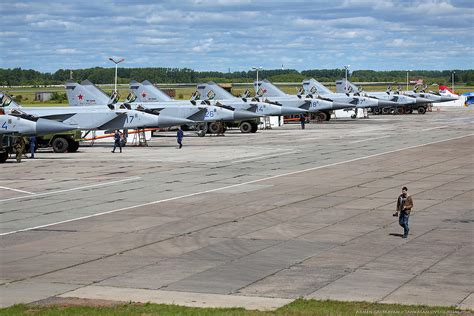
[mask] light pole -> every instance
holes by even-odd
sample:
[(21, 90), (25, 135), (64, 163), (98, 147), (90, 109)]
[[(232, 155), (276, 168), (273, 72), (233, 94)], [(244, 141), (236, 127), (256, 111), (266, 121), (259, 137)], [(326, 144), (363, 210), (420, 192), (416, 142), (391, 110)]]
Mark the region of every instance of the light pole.
[(264, 68), (261, 66), (257, 67), (253, 66), (250, 68), (255, 71), (256, 71), (256, 78), (257, 84), (255, 88), (256, 95), (258, 92), (258, 86), (259, 82), (258, 75), (259, 70), (261, 70)]
[(345, 93), (347, 93), (348, 89), (348, 81), (347, 83), (348, 77), (348, 70), (350, 66), (351, 65), (346, 65), (344, 66), (345, 70)]
[(453, 71), (452, 76), (452, 90), (454, 94), (454, 85), (455, 75), (455, 71)]
[(117, 68), (118, 64), (124, 61), (126, 59), (122, 58), (119, 60), (115, 60), (111, 57), (109, 57), (109, 60), (113, 62), (114, 64), (115, 62), (115, 77), (114, 92), (117, 93)]
[(409, 89), (409, 74), (410, 70), (407, 70), (406, 75), (406, 91), (410, 90)]

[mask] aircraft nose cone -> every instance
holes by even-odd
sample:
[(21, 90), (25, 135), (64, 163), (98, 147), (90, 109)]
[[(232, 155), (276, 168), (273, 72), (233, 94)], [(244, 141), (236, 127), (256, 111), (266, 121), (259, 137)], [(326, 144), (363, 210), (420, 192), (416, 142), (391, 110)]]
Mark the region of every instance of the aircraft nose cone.
[(185, 118), (177, 117), (160, 115), (158, 117), (158, 121), (157, 126), (160, 127), (168, 127), (182, 125), (193, 124), (196, 122)]
[(337, 109), (354, 108), (355, 106), (353, 104), (341, 102), (333, 102), (333, 109)]
[(416, 97), (416, 103), (422, 104), (425, 103), (430, 103), (435, 101), (426, 98), (420, 97)]
[(36, 134), (41, 135), (48, 134), (52, 134), (67, 131), (73, 130), (77, 128), (77, 126), (73, 125), (66, 124), (64, 123), (51, 120), (43, 119), (40, 118), (36, 123)]
[(282, 106), (280, 110), (279, 116), (280, 115), (284, 115), (282, 116), (289, 115), (303, 114), (307, 113), (307, 111), (303, 109), (294, 107), (286, 107)]
[(441, 96), (441, 102), (444, 102), (455, 101), (459, 99), (459, 97), (451, 96)]
[(389, 107), (398, 105), (397, 102), (390, 101), (386, 100), (378, 100), (377, 105), (379, 107)]
[(244, 120), (255, 119), (263, 116), (249, 111), (234, 111), (234, 120)]

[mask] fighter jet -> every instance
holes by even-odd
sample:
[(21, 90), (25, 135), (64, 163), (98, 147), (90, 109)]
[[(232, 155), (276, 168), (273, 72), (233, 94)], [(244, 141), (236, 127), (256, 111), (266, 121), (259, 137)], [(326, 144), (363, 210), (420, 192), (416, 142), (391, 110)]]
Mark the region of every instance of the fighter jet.
[(73, 126), (51, 120), (29, 116), (25, 117), (5, 114), (0, 116), (0, 135), (6, 135), (37, 136), (58, 133), (68, 131), (75, 129), (75, 127)]
[(204, 128), (202, 124), (199, 127), (205, 129), (212, 133), (216, 133), (219, 128), (219, 124), (212, 124), (215, 122), (221, 122), (244, 121), (252, 120), (263, 116), (259, 113), (243, 109), (238, 109), (221, 102), (212, 102), (208, 100), (199, 100), (195, 98), (191, 100), (184, 101), (180, 100), (175, 100), (170, 98), (148, 81), (140, 83), (133, 81), (129, 84), (132, 92), (130, 102), (130, 106), (138, 107), (154, 111), (165, 111), (178, 112), (185, 116), (188, 115), (189, 118), (197, 122), (206, 123)]
[(8, 106), (4, 107), (7, 114), (20, 115), (29, 115), (34, 117), (58, 121), (74, 127), (74, 129), (87, 130), (102, 130), (125, 129), (136, 129), (150, 127), (172, 126), (165, 120), (163, 125), (163, 118), (159, 118), (155, 115), (113, 106), (109, 107), (105, 106), (49, 107), (34, 107), (28, 108), (22, 107), (13, 101), (6, 95), (4, 99), (9, 98)]
[[(420, 86), (422, 85), (416, 85), (412, 91), (408, 91), (402, 92), (406, 95), (417, 98), (424, 98), (429, 100), (434, 103), (437, 102), (448, 102), (457, 100), (460, 98), (452, 94), (448, 95), (447, 93), (442, 94), (431, 91), (427, 92), (428, 85)], [(419, 93), (417, 90), (420, 89)]]
[(312, 77), (311, 79), (307, 79), (302, 82), (303, 90), (299, 93), (304, 95), (307, 97), (318, 97), (334, 101), (353, 104), (355, 108), (364, 108), (379, 107), (394, 106), (397, 104), (395, 102), (383, 100), (378, 99), (364, 96), (356, 95), (353, 93), (335, 93), (330, 90), (322, 84), (314, 79)]
[(254, 88), (256, 92), (256, 96), (259, 97), (259, 100), (264, 100), (270, 102), (275, 102), (282, 105), (282, 106), (295, 107), (302, 109), (315, 114), (317, 119), (321, 121), (329, 120), (333, 110), (349, 108), (354, 108), (353, 104), (328, 100), (319, 98), (304, 98), (300, 95), (291, 95), (287, 94), (265, 79), (264, 81), (258, 82), (254, 81)]
[(440, 85), (438, 94), (444, 97), (450, 97), (454, 99), (456, 99), (452, 101), (458, 100), (459, 99), (459, 95), (457, 94), (452, 90), (446, 86), (442, 85)]
[(109, 121), (98, 129), (136, 129), (148, 127), (168, 127), (194, 123), (192, 120), (178, 116), (173, 115), (169, 113), (153, 112), (149, 112), (134, 108), (127, 103), (113, 103), (118, 96), (113, 95), (109, 97), (97, 87), (89, 81), (84, 81), (83, 85), (70, 81), (65, 84), (68, 100), (70, 105), (69, 109), (79, 109), (87, 112), (107, 109), (117, 116), (113, 121)]
[(382, 114), (387, 114), (393, 111), (400, 113), (404, 111), (410, 114), (412, 110), (417, 110), (419, 114), (424, 114), (426, 111), (427, 105), (433, 101), (420, 97), (412, 97), (404, 95), (399, 91), (397, 92), (392, 92), (390, 88), (383, 92), (366, 92), (351, 82), (343, 79), (336, 81), (336, 91), (339, 93), (353, 93), (358, 95), (365, 96), (382, 100), (395, 102), (398, 105), (383, 107), (380, 111), (380, 108), (372, 108), (375, 114), (384, 113)]
[[(257, 101), (250, 98), (241, 98), (235, 97), (217, 84), (213, 82), (206, 83), (197, 84), (197, 90), (194, 95), (194, 100), (205, 100), (209, 101), (214, 105), (220, 105), (225, 104), (226, 107), (229, 107), (235, 110), (245, 110), (259, 114), (263, 116), (279, 116), (306, 113), (306, 110), (301, 109), (294, 107), (284, 107), (280, 105)], [(258, 123), (254, 120), (248, 120), (246, 121), (241, 121), (239, 125), (240, 129), (243, 133), (256, 132), (258, 128)]]

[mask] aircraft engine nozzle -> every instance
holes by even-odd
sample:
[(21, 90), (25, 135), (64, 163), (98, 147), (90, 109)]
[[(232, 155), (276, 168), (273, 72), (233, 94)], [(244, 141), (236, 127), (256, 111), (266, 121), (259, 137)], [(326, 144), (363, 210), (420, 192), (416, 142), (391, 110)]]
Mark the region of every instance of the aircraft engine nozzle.
[(333, 108), (334, 110), (350, 108), (354, 108), (354, 105), (350, 103), (340, 102), (333, 101)]
[(65, 124), (66, 123), (58, 122), (53, 120), (43, 119), (41, 118), (36, 121), (36, 132), (31, 134), (41, 135), (50, 134), (51, 134), (68, 131), (73, 130), (79, 128), (75, 125)]
[(239, 121), (242, 120), (249, 120), (259, 118), (263, 116), (264, 115), (262, 115), (248, 111), (241, 111), (237, 110), (233, 112), (234, 115), (233, 120)]
[(377, 103), (377, 107), (390, 107), (400, 105), (396, 102), (385, 100), (383, 100), (379, 99)]
[(157, 126), (160, 127), (167, 127), (184, 125), (195, 124), (196, 122), (192, 120), (185, 118), (162, 115), (160, 115), (156, 118), (158, 118)]
[(288, 115), (292, 115), (303, 114), (307, 113), (307, 110), (301, 108), (293, 107), (286, 107), (282, 106), (280, 109), (280, 114), (278, 115), (284, 115), (282, 116)]

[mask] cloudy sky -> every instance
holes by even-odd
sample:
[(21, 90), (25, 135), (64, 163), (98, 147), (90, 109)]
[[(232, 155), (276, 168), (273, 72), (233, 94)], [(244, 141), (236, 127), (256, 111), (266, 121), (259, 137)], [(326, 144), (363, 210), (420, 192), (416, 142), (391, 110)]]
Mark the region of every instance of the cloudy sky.
[(24, 1), (2, 1), (0, 25), (0, 69), (17, 67), (53, 72), (59, 69), (71, 69), (113, 65), (107, 60), (110, 56), (126, 58), (123, 67), (185, 67), (197, 70), (238, 71), (247, 70), (252, 66), (262, 66), (268, 69), (291, 68), (300, 70), (338, 68), (350, 63), (352, 69), (395, 70), (420, 69), (474, 69), (473, 38), (474, 0), (351, 0), (307, 1), (245, 0), (174, 0), (170, 1), (116, 0), (78, 1), (41, 0)]

